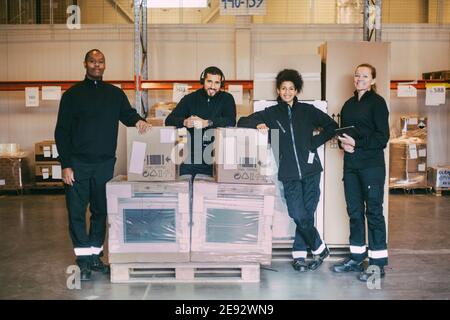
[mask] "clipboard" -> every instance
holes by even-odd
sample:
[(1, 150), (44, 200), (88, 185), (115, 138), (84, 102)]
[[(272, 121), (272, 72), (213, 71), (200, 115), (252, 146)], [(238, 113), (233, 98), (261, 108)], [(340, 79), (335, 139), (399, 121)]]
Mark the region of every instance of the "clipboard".
[(342, 137), (344, 133), (353, 138), (355, 138), (359, 137), (359, 133), (357, 129), (353, 126), (346, 126), (348, 127), (344, 127), (335, 129), (336, 136), (337, 135)]

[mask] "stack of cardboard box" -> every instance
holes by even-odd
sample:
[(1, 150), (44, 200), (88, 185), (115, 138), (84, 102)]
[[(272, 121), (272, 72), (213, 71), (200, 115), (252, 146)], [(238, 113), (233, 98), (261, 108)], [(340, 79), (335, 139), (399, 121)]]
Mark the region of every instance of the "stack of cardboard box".
[(275, 186), (272, 180), (268, 134), (264, 134), (255, 129), (233, 128), (219, 128), (215, 130), (214, 145), (214, 178), (199, 177), (194, 180), (193, 189), (193, 222), (191, 252), (191, 261), (254, 262), (262, 264), (270, 264), (272, 248), (272, 228), (274, 204)]
[(190, 249), (190, 179), (178, 179), (178, 147), (184, 145), (175, 127), (154, 127), (143, 135), (139, 134), (135, 128), (127, 128), (127, 177), (119, 176), (107, 183), (108, 219), (110, 227), (109, 234), (109, 259), (111, 263), (156, 262), (188, 262)]
[(427, 118), (423, 117), (409, 116), (402, 116), (401, 120), (402, 136), (391, 140), (390, 143), (390, 179), (389, 188), (422, 188), (427, 187)]
[(39, 142), (35, 143), (35, 182), (37, 186), (52, 186), (61, 187), (63, 186), (62, 177), (62, 173), (61, 166), (58, 160), (59, 156), (55, 142), (56, 141), (50, 140), (46, 140)]
[[(197, 177), (193, 182), (190, 176), (178, 177), (178, 165), (183, 160), (184, 148), (187, 139), (186, 130), (169, 127), (154, 127), (145, 134), (139, 135), (134, 127), (127, 130), (128, 177), (118, 177), (107, 183), (108, 219), (110, 227), (109, 236), (109, 259), (112, 264), (146, 262), (185, 262), (208, 263), (223, 262), (236, 264), (244, 262), (270, 264), (272, 244), (272, 221), (275, 187), (271, 181), (264, 176), (265, 156), (252, 153), (256, 150), (267, 152), (267, 137), (257, 143), (258, 129), (215, 129), (216, 137), (223, 136), (215, 140), (216, 165), (215, 177)], [(229, 167), (224, 167), (217, 157), (223, 154), (225, 150), (233, 153), (233, 161), (228, 153)], [(232, 151), (230, 141), (223, 138), (237, 138)], [(235, 179), (237, 174), (251, 177), (247, 179)]]

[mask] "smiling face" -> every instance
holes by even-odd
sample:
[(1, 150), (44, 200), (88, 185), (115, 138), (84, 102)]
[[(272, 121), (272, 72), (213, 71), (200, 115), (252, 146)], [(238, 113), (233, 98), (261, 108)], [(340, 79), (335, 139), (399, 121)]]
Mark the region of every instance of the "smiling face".
[(298, 93), (298, 91), (295, 87), (294, 83), (290, 81), (284, 81), (284, 83), (283, 81), (278, 89), (277, 87), (277, 92), (283, 101), (292, 106), (295, 97)]
[(376, 84), (373, 78), (371, 69), (367, 67), (358, 67), (355, 72), (354, 79), (354, 85), (357, 91), (361, 93), (371, 90), (372, 85)]
[(204, 84), (203, 86), (208, 96), (212, 97), (213, 96), (220, 90), (221, 86), (221, 80), (222, 80), (220, 75), (215, 75), (207, 73), (204, 80)]
[(88, 78), (92, 79), (93, 80), (100, 80), (102, 77), (106, 66), (105, 63), (105, 58), (103, 54), (98, 51), (94, 51), (89, 54), (89, 55), (87, 59), (84, 63), (84, 64)]

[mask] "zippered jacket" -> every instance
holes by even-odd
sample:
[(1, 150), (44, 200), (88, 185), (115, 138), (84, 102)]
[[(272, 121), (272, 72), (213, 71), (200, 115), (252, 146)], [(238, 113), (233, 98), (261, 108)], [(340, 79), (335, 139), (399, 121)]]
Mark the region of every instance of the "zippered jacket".
[[(282, 181), (297, 180), (319, 173), (323, 170), (320, 160), (317, 153), (317, 148), (333, 137), (338, 126), (336, 122), (328, 115), (312, 105), (305, 103), (301, 103), (295, 98), (292, 108), (278, 97), (278, 104), (267, 108), (262, 111), (254, 113), (247, 117), (241, 117), (238, 122), (238, 127), (256, 128), (258, 124), (265, 123), (271, 130), (275, 129), (279, 129), (279, 160), (278, 179)], [(314, 136), (314, 131), (320, 128), (320, 133)], [(277, 141), (271, 141), (272, 146)]]
[[(202, 129), (188, 128), (191, 138), (193, 138), (198, 135), (202, 137), (201, 141), (194, 141), (194, 139), (190, 139), (189, 143), (190, 157), (191, 164), (195, 162), (195, 151), (203, 151), (212, 142), (212, 138), (204, 133), (209, 129), (221, 127), (234, 127), (236, 123), (236, 106), (233, 96), (227, 92), (223, 91), (219, 91), (214, 96), (209, 97), (203, 88), (202, 88), (183, 97), (176, 107), (168, 116), (165, 121), (165, 126), (175, 126), (182, 129), (184, 120), (192, 116), (197, 116), (205, 120), (212, 120), (212, 126)], [(206, 165), (202, 156), (202, 165)], [(201, 142), (201, 146), (195, 145)], [(194, 133), (196, 130), (198, 134)]]
[(140, 120), (144, 120), (131, 106), (125, 93), (120, 89), (113, 85), (100, 80), (91, 80), (86, 77), (83, 81), (77, 83), (66, 91), (61, 98), (55, 132), (55, 139), (62, 168), (72, 167), (74, 160), (86, 163), (98, 163), (115, 158), (119, 125), (119, 121), (131, 128)]
[(384, 149), (387, 145), (390, 136), (389, 129), (389, 113), (386, 102), (383, 97), (372, 90), (368, 90), (358, 101), (358, 95), (356, 91), (353, 97), (347, 100), (341, 110), (341, 127), (354, 126), (359, 134), (359, 137), (353, 137), (355, 141), (355, 149), (354, 153), (344, 153), (344, 168), (355, 169), (360, 169), (378, 167), (385, 167)]

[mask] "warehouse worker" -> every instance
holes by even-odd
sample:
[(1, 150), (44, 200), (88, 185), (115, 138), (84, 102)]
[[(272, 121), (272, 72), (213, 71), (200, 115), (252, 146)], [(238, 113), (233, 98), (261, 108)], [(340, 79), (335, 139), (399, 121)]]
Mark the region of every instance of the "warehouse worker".
[[(150, 126), (137, 113), (131, 106), (124, 92), (115, 86), (101, 81), (105, 68), (105, 56), (96, 48), (86, 53), (84, 63), (86, 71), (85, 79), (77, 83), (63, 94), (60, 103), (55, 133), (55, 138), (62, 168), (62, 178), (65, 184), (66, 202), (69, 215), (69, 230), (74, 248), (77, 263), (81, 271), (81, 280), (91, 280), (91, 270), (109, 273), (109, 267), (102, 262), (100, 258), (103, 254), (103, 244), (105, 239), (107, 210), (106, 205), (106, 184), (113, 176), (118, 132), (119, 120), (127, 126), (136, 126), (140, 133), (145, 132)], [(88, 203), (91, 212), (89, 232), (86, 232), (86, 211)]]
[[(293, 260), (292, 264), (294, 269), (303, 272), (317, 269), (329, 255), (329, 251), (314, 225), (314, 215), (320, 198), (320, 179), (322, 168), (316, 149), (334, 136), (337, 125), (327, 114), (309, 104), (298, 102), (297, 95), (303, 89), (303, 81), (301, 76), (296, 70), (286, 69), (278, 73), (276, 80), (276, 85), (278, 96), (276, 105), (269, 107), (264, 110), (239, 119), (238, 126), (251, 128), (279, 130), (279, 162), (278, 179), (282, 182), (289, 215), (296, 224), (295, 237), (292, 252)], [(314, 255), (314, 260), (307, 265), (306, 261), (307, 251), (308, 246)], [(312, 134), (316, 128), (322, 128), (321, 132), (316, 135)], [(272, 145), (277, 142), (271, 141)]]
[(211, 159), (205, 159), (203, 155), (205, 148), (212, 142), (210, 128), (235, 126), (236, 122), (236, 106), (233, 96), (223, 90), (225, 86), (225, 78), (223, 73), (218, 67), (210, 66), (205, 69), (201, 74), (200, 81), (203, 87), (183, 97), (176, 107), (165, 120), (166, 126), (175, 126), (178, 128), (186, 127), (189, 133), (190, 140), (187, 157), (180, 167), (180, 175), (187, 174), (195, 175), (200, 174), (212, 175), (212, 166)]
[[(366, 282), (378, 268), (380, 277), (385, 277), (384, 267), (388, 262), (388, 254), (386, 240), (386, 227), (383, 212), (383, 199), (385, 178), (386, 172), (385, 167), (384, 150), (389, 139), (389, 112), (384, 98), (377, 94), (375, 84), (376, 70), (371, 64), (361, 64), (355, 69), (354, 82), (355, 89), (354, 96), (347, 100), (342, 108), (341, 115), (341, 127), (354, 126), (356, 129), (353, 137), (345, 133), (339, 140), (344, 151), (344, 172), (343, 177), (346, 203), (350, 222), (350, 249), (351, 255), (343, 261), (333, 266), (333, 271), (338, 273), (355, 271), (360, 272), (358, 279)], [(367, 254), (365, 227), (365, 217), (367, 217), (368, 225), (368, 237), (369, 249)], [(363, 271), (363, 260), (369, 255), (369, 266), (375, 266)]]

